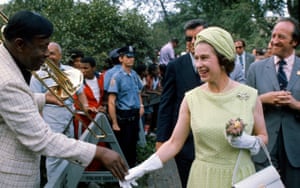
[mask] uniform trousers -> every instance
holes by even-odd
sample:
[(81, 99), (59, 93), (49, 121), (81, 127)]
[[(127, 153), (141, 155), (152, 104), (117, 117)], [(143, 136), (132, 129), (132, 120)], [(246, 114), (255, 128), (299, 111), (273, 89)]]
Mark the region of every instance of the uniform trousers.
[(130, 168), (135, 166), (137, 161), (137, 146), (139, 130), (139, 119), (140, 121), (139, 113), (139, 109), (134, 109), (136, 110), (117, 110), (117, 118), (118, 124), (120, 128), (120, 131), (115, 131), (115, 134), (123, 153)]

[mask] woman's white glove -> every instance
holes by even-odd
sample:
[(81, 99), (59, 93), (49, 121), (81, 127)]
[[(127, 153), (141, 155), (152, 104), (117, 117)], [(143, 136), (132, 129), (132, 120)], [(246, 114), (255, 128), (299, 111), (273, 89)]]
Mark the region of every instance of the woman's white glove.
[(249, 149), (251, 153), (251, 155), (256, 155), (260, 150), (260, 138), (256, 136), (252, 136), (244, 132), (243, 131), (242, 135), (238, 136), (227, 135), (227, 139), (229, 143), (232, 147), (243, 149)]
[(139, 165), (129, 170), (129, 174), (125, 176), (125, 181), (119, 181), (119, 183), (120, 187), (125, 188), (130, 188), (133, 186), (131, 185), (136, 186), (138, 185), (136, 181), (137, 179), (141, 177), (145, 174), (152, 171), (159, 169), (163, 167), (163, 164), (159, 157), (154, 153), (154, 154), (149, 157), (149, 158)]

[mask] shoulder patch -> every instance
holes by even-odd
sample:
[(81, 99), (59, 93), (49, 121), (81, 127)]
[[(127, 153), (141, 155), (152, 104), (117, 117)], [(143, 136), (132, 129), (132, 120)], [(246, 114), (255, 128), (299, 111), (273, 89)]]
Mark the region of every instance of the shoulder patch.
[(114, 86), (116, 82), (114, 78), (112, 78), (110, 82), (110, 86), (113, 87)]

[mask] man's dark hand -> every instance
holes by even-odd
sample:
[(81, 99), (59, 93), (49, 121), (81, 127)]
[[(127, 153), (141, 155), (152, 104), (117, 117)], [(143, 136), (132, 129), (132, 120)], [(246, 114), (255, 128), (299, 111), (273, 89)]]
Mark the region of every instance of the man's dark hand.
[(118, 153), (110, 149), (103, 147), (101, 147), (97, 146), (96, 154), (95, 159), (100, 161), (113, 175), (115, 177), (119, 179), (120, 180), (124, 180), (125, 175), (127, 175), (128, 171), (128, 170), (127, 166), (125, 162)]

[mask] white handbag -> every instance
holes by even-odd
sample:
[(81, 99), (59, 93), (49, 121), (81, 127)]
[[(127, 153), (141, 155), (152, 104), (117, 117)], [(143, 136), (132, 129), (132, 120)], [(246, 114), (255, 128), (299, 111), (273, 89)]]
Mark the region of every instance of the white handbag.
[(267, 157), (270, 164), (271, 165), (267, 167), (244, 179), (239, 182), (235, 183), (236, 174), (241, 152), (239, 154), (234, 170), (232, 180), (232, 188), (283, 188), (285, 187), (282, 182), (279, 174), (275, 168), (272, 164), (270, 156), (268, 151), (266, 147), (262, 141), (260, 139), (260, 144), (263, 150)]

